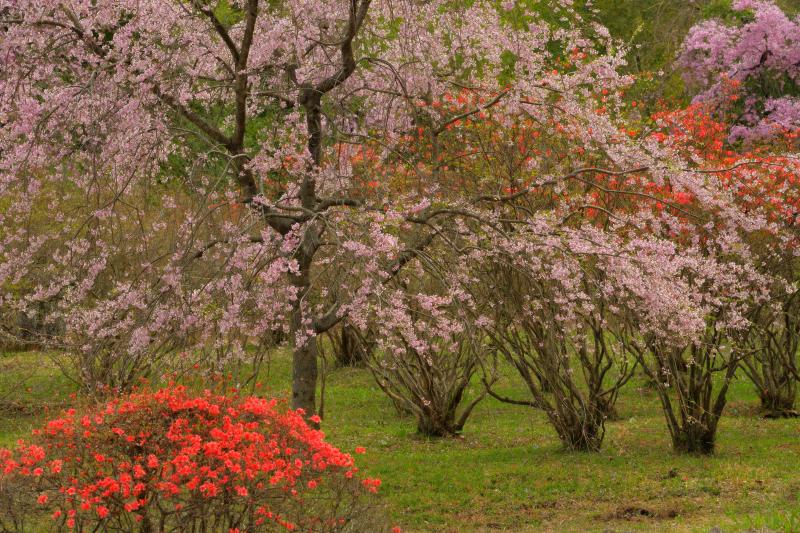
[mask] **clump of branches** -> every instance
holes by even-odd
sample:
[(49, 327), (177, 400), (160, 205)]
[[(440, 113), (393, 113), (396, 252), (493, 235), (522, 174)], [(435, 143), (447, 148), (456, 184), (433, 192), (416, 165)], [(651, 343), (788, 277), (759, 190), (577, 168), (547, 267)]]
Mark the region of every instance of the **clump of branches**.
[[(682, 345), (676, 345), (650, 334), (640, 338), (634, 329), (623, 332), (623, 345), (635, 355), (651, 382), (661, 402), (674, 450), (683, 453), (710, 454), (714, 452), (717, 427), (727, 401), (727, 392), (743, 356), (726, 345), (727, 338), (718, 316), (708, 318), (708, 324), (701, 339)], [(723, 375), (721, 380), (715, 379), (718, 374)]]
[(795, 290), (784, 294), (782, 298), (776, 298), (757, 307), (750, 316), (752, 325), (744, 339), (747, 355), (743, 360), (742, 369), (754, 385), (759, 395), (762, 410), (765, 416), (770, 418), (798, 416), (795, 406), (799, 379), (797, 353), (800, 348), (800, 294)]
[(405, 350), (387, 355), (385, 352), (370, 359), (369, 367), (381, 389), (403, 410), (413, 414), (417, 421), (417, 431), (421, 434), (435, 437), (454, 436), (462, 431), (467, 420), (474, 408), (485, 397), (485, 391), (479, 392), (470, 399), (468, 390), (475, 374), (483, 369), (481, 362), (482, 349), (474, 337), (467, 335), (449, 342), (435, 341), (425, 351), (405, 342)]
[[(707, 254), (690, 260), (683, 258), (677, 261), (679, 275), (670, 287), (677, 293), (694, 295), (683, 304), (696, 310), (697, 322), (694, 327), (682, 327), (684, 334), (662, 334), (675, 328), (677, 321), (667, 315), (659, 317), (635, 310), (636, 306), (647, 305), (645, 301), (632, 299), (624, 327), (616, 330), (622, 346), (637, 359), (650, 379), (661, 402), (674, 450), (683, 453), (709, 454), (714, 453), (718, 424), (727, 402), (727, 392), (747, 354), (737, 339), (746, 338), (753, 325), (745, 316), (746, 312), (763, 302), (764, 279), (747, 265), (722, 261)], [(666, 287), (653, 286), (653, 292), (671, 290)], [(726, 269), (717, 268), (725, 263)]]
[(393, 287), (383, 294), (382, 302), (388, 305), (379, 308), (371, 331), (380, 348), (370, 352), (366, 361), (378, 384), (400, 412), (413, 414), (417, 421), (417, 429), (420, 434), (437, 437), (454, 436), (461, 432), (466, 422), (476, 406), (487, 394), (482, 386), (475, 392), (471, 386), (479, 373), (484, 381), (495, 381), (493, 367), (486, 364), (487, 346), (479, 329), (474, 326), (475, 300), (454, 281), (458, 275), (452, 270), (449, 275), (431, 276), (421, 268), (412, 269), (419, 277), (405, 276)]
[(530, 399), (522, 400), (503, 397), (492, 392), (493, 396), (505, 402), (532, 406), (543, 411), (565, 447), (570, 450), (597, 451), (601, 447), (605, 432), (605, 421), (615, 413), (614, 407), (620, 390), (632, 375), (635, 365), (630, 359), (619, 355), (611, 344), (609, 304), (603, 300), (599, 287), (590, 287), (598, 279), (584, 278), (586, 301), (572, 309), (576, 312), (565, 312), (563, 293), (557, 282), (539, 277), (535, 271), (517, 268), (509, 263), (495, 264), (484, 271), (485, 289), (499, 296), (502, 303), (495, 306), (491, 326), (486, 330), (493, 349), (517, 370), (530, 393)]

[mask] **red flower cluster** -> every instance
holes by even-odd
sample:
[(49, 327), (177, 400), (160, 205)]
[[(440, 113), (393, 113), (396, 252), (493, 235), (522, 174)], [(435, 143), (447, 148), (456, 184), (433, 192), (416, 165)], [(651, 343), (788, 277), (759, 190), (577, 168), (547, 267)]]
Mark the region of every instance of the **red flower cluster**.
[(181, 531), (201, 522), (214, 531), (254, 531), (275, 528), (334, 531), (348, 524), (354, 508), (381, 484), (376, 478), (359, 480), (353, 458), (324, 441), (324, 433), (307, 426), (301, 411), (285, 410), (277, 400), (220, 396), (206, 392), (196, 397), (177, 386), (155, 392), (137, 393), (109, 403), (87, 414), (78, 414), (73, 408), (35, 432), (31, 443), (19, 442), (15, 450), (0, 449), (0, 484), (29, 491), (40, 513), (48, 515), (59, 529), (125, 528), (138, 529), (148, 523), (156, 530), (177, 528)]
[(702, 161), (706, 171), (712, 170), (726, 188), (735, 194), (737, 202), (748, 211), (759, 209), (771, 222), (780, 222), (796, 227), (800, 221), (800, 162), (794, 157), (780, 152), (791, 153), (800, 132), (793, 131), (787, 132), (781, 137), (776, 137), (766, 146), (755, 146), (743, 152), (723, 148), (728, 132), (728, 125), (713, 119), (709, 111), (702, 106), (692, 105), (685, 109), (657, 114), (653, 117), (661, 124), (663, 131), (655, 133), (653, 137), (662, 142), (668, 142), (696, 161)]

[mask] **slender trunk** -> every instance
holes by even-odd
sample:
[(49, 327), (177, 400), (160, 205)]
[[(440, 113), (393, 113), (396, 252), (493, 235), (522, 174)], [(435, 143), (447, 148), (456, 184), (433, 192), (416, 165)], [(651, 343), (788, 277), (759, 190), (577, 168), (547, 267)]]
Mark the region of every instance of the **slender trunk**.
[[(315, 210), (318, 200), (314, 175), (322, 163), (323, 137), (321, 100), (324, 95), (333, 90), (349, 78), (356, 68), (353, 52), (353, 42), (363, 22), (370, 4), (370, 0), (354, 1), (350, 3), (350, 10), (346, 32), (340, 46), (341, 66), (334, 74), (315, 84), (305, 82), (301, 84), (299, 102), (305, 111), (308, 137), (308, 149), (312, 161), (299, 189), (299, 199), (303, 208), (311, 212)], [(317, 364), (317, 334), (323, 332), (318, 330), (309, 335), (304, 332), (311, 326), (303, 323), (303, 305), (310, 288), (310, 270), (316, 252), (320, 245), (319, 238), (322, 232), (311, 224), (305, 229), (297, 256), (299, 271), (293, 278), (294, 285), (299, 288), (292, 321), (292, 331), (295, 335), (293, 361), (292, 407), (304, 409), (307, 417), (316, 413), (315, 391), (318, 373)], [(296, 73), (292, 67), (288, 73), (293, 79)], [(245, 34), (252, 36), (252, 27), (248, 26), (249, 31)], [(257, 2), (253, 2), (253, 14)]]
[(316, 412), (316, 385), (318, 376), (317, 341), (315, 334), (310, 336), (304, 332), (310, 327), (304, 323), (304, 315), (302, 306), (310, 288), (310, 261), (301, 261), (297, 275), (292, 277), (292, 283), (297, 289), (297, 298), (293, 312), (291, 333), (293, 337), (294, 347), (292, 366), (292, 409), (304, 409), (306, 416), (313, 416)]
[[(298, 264), (298, 273), (291, 279), (297, 290), (296, 300), (292, 320), (292, 329), (294, 346), (292, 376), (292, 408), (303, 409), (308, 418), (316, 413), (316, 384), (318, 376), (317, 359), (317, 345), (316, 334), (309, 335), (304, 332), (309, 329), (309, 325), (304, 323), (303, 305), (310, 289), (310, 270), (318, 244), (318, 237), (312, 225), (305, 228), (300, 245), (296, 253)], [(306, 119), (309, 136), (308, 147), (313, 163), (300, 185), (299, 200), (304, 209), (313, 210), (316, 202), (316, 184), (314, 178), (314, 170), (321, 164), (322, 135), (320, 98), (322, 94), (310, 87), (306, 87), (301, 96), (301, 101), (306, 111)]]
[(307, 417), (316, 413), (316, 386), (318, 374), (317, 361), (317, 347), (316, 338), (308, 339), (304, 344), (295, 346), (293, 354), (292, 393), (292, 409), (303, 409)]

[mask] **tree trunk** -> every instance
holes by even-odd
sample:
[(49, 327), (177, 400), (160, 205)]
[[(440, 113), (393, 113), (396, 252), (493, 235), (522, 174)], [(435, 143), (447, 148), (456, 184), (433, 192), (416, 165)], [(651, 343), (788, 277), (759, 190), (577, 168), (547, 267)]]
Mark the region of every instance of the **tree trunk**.
[(316, 414), (316, 387), (318, 375), (317, 346), (317, 340), (316, 335), (304, 333), (309, 329), (309, 324), (304, 323), (303, 303), (306, 298), (310, 288), (310, 260), (311, 254), (305, 253), (309, 238), (305, 238), (298, 255), (300, 257), (298, 273), (292, 277), (292, 283), (297, 289), (297, 299), (293, 310), (291, 331), (294, 344), (292, 367), (292, 400), (291, 404), (293, 409), (303, 409), (307, 418)]
[(331, 336), (331, 342), (333, 346), (333, 353), (336, 360), (336, 364), (341, 367), (348, 367), (363, 366), (366, 362), (367, 357), (374, 349), (374, 343), (370, 337), (370, 332), (365, 335), (360, 335), (351, 324), (345, 323), (335, 334)]
[(417, 424), (417, 432), (422, 435), (430, 437), (451, 437), (456, 435), (459, 431), (455, 426), (455, 412), (439, 413), (433, 411), (429, 411), (424, 414), (419, 414)]
[(700, 425), (694, 425), (685, 428), (681, 431), (675, 434), (673, 438), (673, 447), (676, 452), (681, 453), (704, 455), (710, 455), (714, 453), (715, 445), (715, 428), (709, 429), (705, 428)]
[(292, 409), (304, 409), (306, 416), (310, 416), (316, 414), (316, 386), (318, 373), (317, 362), (317, 350), (316, 337), (308, 340), (302, 345), (295, 346), (293, 354)]
[(570, 413), (551, 411), (547, 413), (551, 422), (555, 427), (565, 449), (572, 451), (596, 452), (601, 449), (605, 431), (603, 420), (597, 417), (589, 416), (585, 413), (581, 413), (579, 408)]
[(760, 392), (761, 407), (765, 418), (783, 418), (796, 417), (800, 414), (795, 410), (795, 390), (793, 385)]

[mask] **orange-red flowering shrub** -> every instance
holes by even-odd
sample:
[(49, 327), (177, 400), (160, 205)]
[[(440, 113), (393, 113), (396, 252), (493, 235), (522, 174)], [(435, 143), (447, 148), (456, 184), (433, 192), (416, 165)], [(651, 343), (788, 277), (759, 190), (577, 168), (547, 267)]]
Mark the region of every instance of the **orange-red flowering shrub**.
[(0, 530), (29, 531), (32, 526), (55, 531), (194, 531), (199, 532), (308, 531), (385, 531), (372, 497), (381, 480), (360, 477), (352, 456), (325, 442), (323, 433), (308, 426), (300, 411), (286, 410), (279, 401), (254, 397), (221, 396), (206, 392), (196, 396), (178, 386), (153, 392), (138, 392), (82, 413), (72, 409), (35, 432), (30, 442), (20, 441), (14, 450), (0, 449)]

